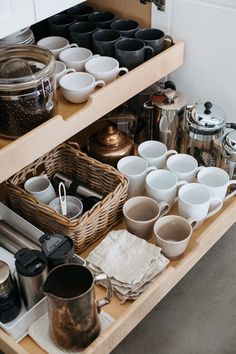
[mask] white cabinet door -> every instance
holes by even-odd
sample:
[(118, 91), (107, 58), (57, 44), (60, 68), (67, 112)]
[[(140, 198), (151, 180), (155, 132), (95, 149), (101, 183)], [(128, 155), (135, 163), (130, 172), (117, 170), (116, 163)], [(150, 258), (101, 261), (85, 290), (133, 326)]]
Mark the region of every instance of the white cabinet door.
[(2, 38), (24, 28), (34, 23), (35, 21), (34, 3), (33, 0), (0, 0), (0, 38)]
[(34, 0), (35, 6), (36, 22), (40, 21), (55, 14), (71, 7), (84, 1), (85, 0)]
[(229, 121), (236, 121), (236, 43), (235, 39), (236, 31), (236, 0), (166, 0), (166, 12), (157, 11), (156, 7), (153, 4), (152, 21), (152, 25), (162, 29), (173, 36), (176, 41), (180, 40), (185, 42), (185, 50), (184, 65), (179, 69), (169, 76), (177, 85), (178, 89), (187, 94), (190, 103), (197, 101), (197, 100), (210, 101), (222, 107), (226, 112)]

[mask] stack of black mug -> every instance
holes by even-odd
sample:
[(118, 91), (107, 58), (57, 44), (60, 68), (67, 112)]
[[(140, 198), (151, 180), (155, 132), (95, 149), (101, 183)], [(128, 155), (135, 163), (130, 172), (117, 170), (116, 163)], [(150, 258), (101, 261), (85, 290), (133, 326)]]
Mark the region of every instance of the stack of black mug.
[(85, 4), (79, 4), (67, 10), (67, 12), (58, 14), (51, 17), (47, 20), (49, 34), (53, 36), (61, 36), (66, 38), (70, 41), (74, 41), (81, 47), (87, 48), (91, 50), (95, 53), (104, 56), (109, 56), (117, 59), (121, 66), (125, 66), (130, 70), (136, 67), (153, 56), (158, 54), (165, 49), (167, 40), (172, 46), (173, 42), (171, 37), (165, 35), (163, 31), (153, 28), (149, 28), (141, 29), (137, 21), (130, 19), (116, 19), (114, 13), (107, 11), (95, 11), (92, 7)]

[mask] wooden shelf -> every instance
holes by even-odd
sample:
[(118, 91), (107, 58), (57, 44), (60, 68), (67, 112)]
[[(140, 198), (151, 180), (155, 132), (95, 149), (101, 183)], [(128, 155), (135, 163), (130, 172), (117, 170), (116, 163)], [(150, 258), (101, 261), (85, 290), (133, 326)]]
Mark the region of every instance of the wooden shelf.
[(0, 164), (1, 168), (0, 183), (61, 143), (65, 141), (130, 98), (155, 82), (159, 80), (182, 65), (183, 61), (184, 43), (178, 43), (169, 48), (128, 73), (120, 77), (102, 88), (96, 90), (85, 104), (72, 104), (66, 101), (62, 96), (59, 89), (58, 95), (59, 103), (58, 114), (45, 123), (19, 138), (15, 140), (0, 138)]
[[(185, 253), (180, 259), (171, 262), (165, 270), (158, 276), (155, 279), (146, 291), (136, 300), (127, 302), (122, 306), (114, 294), (112, 303), (103, 309), (115, 319), (114, 323), (93, 342), (84, 352), (84, 354), (103, 354), (110, 353), (114, 347), (118, 345), (125, 337), (161, 300), (184, 276), (204, 255), (225, 233), (236, 221), (236, 200), (233, 198), (226, 202), (222, 210), (213, 217), (205, 222), (198, 230), (194, 231), (192, 237)], [(8, 336), (4, 332), (0, 331), (0, 348), (8, 354), (45, 354), (45, 352), (41, 349), (28, 337), (27, 337), (17, 344)], [(101, 287), (97, 287), (96, 292), (98, 298), (104, 296), (104, 291)], [(98, 241), (82, 254), (85, 258), (88, 254), (100, 241)], [(117, 229), (124, 228), (124, 222), (117, 226)], [(176, 209), (170, 213), (176, 214)]]

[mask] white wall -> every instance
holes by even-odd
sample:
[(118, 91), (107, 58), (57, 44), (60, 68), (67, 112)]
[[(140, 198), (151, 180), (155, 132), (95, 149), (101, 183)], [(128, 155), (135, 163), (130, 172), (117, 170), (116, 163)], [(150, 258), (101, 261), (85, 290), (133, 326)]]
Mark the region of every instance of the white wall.
[(226, 112), (229, 121), (236, 121), (236, 13), (236, 0), (166, 0), (167, 4), (167, 9), (165, 13), (160, 13), (153, 4), (153, 27), (161, 28), (167, 33), (173, 36), (175, 41), (185, 41), (185, 51), (184, 66), (169, 76), (171, 79), (176, 82), (178, 89), (187, 94), (190, 103), (197, 101), (197, 100), (210, 101), (222, 107)]

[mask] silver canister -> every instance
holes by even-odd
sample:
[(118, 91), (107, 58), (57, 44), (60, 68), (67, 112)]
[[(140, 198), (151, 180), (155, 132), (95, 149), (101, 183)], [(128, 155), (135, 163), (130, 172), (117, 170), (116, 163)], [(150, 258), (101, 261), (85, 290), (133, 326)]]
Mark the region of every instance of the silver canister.
[(226, 171), (229, 175), (230, 179), (236, 179), (236, 130), (230, 130), (230, 131), (226, 133), (223, 137), (221, 141), (221, 165), (220, 167)]
[(157, 140), (163, 143), (167, 146), (168, 150), (173, 149), (180, 151), (180, 146), (182, 133), (182, 129), (186, 108), (187, 100), (185, 95), (171, 88), (164, 88), (152, 96), (151, 100), (145, 103), (145, 107), (149, 110), (152, 116), (150, 120), (152, 123), (152, 139)]
[(47, 259), (45, 255), (41, 252), (37, 250), (33, 250), (25, 248), (23, 248), (16, 253), (15, 256), (16, 261), (15, 262), (17, 272), (20, 286), (24, 303), (27, 310), (34, 306), (37, 302), (41, 300), (44, 296), (41, 290), (41, 285), (46, 279), (48, 271), (47, 270)]

